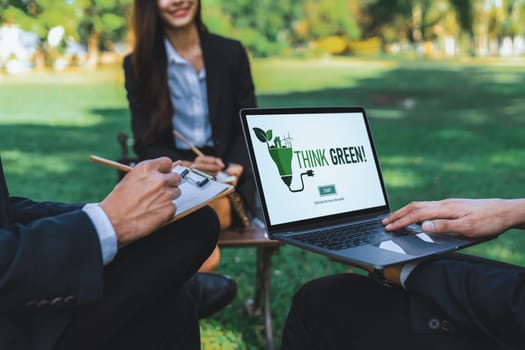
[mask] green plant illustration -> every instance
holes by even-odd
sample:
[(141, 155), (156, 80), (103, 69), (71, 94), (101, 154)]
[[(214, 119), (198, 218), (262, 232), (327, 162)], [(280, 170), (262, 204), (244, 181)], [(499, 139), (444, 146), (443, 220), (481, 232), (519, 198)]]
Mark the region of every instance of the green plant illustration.
[(314, 176), (313, 170), (308, 170), (300, 175), (302, 185), (300, 189), (292, 189), (291, 186), (293, 174), (292, 173), (292, 165), (291, 165), (293, 154), (292, 139), (289, 134), (285, 139), (278, 136), (275, 137), (273, 145), (270, 145), (270, 141), (272, 141), (273, 135), (272, 129), (265, 131), (254, 126), (253, 130), (258, 140), (262, 142), (266, 143), (269, 152), (272, 159), (276, 165), (282, 180), (291, 192), (299, 192), (304, 190), (303, 175)]

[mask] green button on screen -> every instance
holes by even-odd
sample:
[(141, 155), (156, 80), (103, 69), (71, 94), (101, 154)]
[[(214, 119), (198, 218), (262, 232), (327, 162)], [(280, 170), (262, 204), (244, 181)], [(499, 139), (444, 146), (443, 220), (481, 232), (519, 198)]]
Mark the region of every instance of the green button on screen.
[(320, 186), (318, 187), (320, 196), (324, 196), (336, 194), (336, 190), (335, 185), (327, 185), (323, 186)]

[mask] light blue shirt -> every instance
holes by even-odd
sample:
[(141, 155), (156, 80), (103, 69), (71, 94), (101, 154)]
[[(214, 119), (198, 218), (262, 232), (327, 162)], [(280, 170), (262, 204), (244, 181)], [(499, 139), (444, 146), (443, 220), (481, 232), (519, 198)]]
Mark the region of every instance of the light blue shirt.
[[(173, 129), (177, 131), (181, 134), (194, 145), (198, 147), (208, 146), (213, 147), (212, 130), (209, 118), (206, 78), (206, 71), (204, 66), (200, 72), (196, 72), (193, 66), (181, 56), (176, 51), (166, 37), (164, 41), (167, 57), (167, 68), (168, 84), (171, 101), (175, 110), (172, 120)], [(176, 148), (181, 149), (190, 149), (189, 146), (174, 137)]]
[(108, 264), (112, 261), (118, 250), (117, 238), (113, 227), (107, 215), (99, 205), (94, 203), (90, 203), (85, 205), (82, 209), (89, 217), (94, 226), (99, 238), (102, 256), (104, 265)]

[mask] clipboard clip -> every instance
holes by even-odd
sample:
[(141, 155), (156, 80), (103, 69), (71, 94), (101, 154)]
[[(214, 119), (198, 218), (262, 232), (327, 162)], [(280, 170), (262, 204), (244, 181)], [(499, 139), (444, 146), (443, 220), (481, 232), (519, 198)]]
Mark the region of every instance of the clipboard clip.
[(208, 183), (209, 181), (214, 179), (213, 177), (200, 171), (194, 169), (190, 169), (186, 168), (180, 174), (183, 180), (194, 185), (198, 187), (202, 187)]

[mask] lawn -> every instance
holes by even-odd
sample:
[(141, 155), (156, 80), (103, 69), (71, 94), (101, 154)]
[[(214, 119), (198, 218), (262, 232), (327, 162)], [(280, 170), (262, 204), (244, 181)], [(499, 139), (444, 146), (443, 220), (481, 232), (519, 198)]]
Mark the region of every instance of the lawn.
[[(396, 208), (411, 200), (436, 199), (447, 197), (523, 197), (525, 192), (525, 63), (514, 61), (410, 61), (359, 59), (326, 59), (313, 61), (253, 60), (253, 71), (260, 106), (296, 106), (317, 105), (328, 106), (361, 105), (367, 108), (392, 206)], [(90, 153), (112, 158), (119, 156), (116, 135), (119, 131), (129, 131), (129, 116), (120, 68), (89, 72), (42, 73), (10, 77), (0, 75), (0, 152), (12, 194), (65, 201), (99, 201), (111, 189), (116, 179), (115, 172), (86, 161)], [(240, 287), (239, 294), (234, 303), (221, 313), (202, 322), (204, 340), (218, 346), (215, 339), (223, 339), (225, 348), (254, 349), (264, 348), (264, 332), (262, 318), (246, 316), (243, 304), (253, 291), (255, 253), (252, 249), (224, 249), (219, 271), (236, 277)], [(277, 345), (293, 293), (302, 283), (319, 276), (344, 271), (348, 268), (311, 253), (286, 246), (273, 258), (272, 281), (272, 310)], [(493, 241), (471, 248), (468, 252), (525, 266), (525, 236), (516, 230)], [(212, 349), (214, 345), (205, 345), (204, 349)]]

